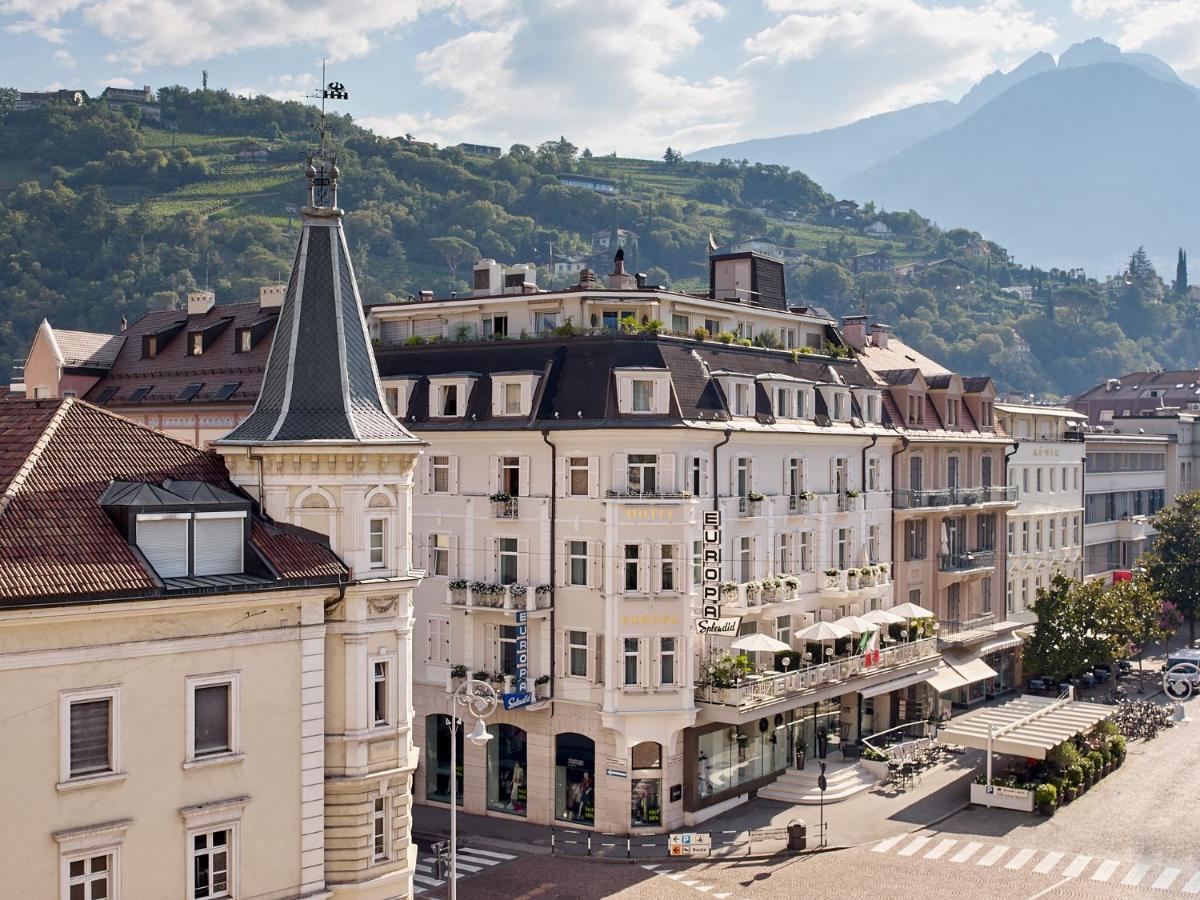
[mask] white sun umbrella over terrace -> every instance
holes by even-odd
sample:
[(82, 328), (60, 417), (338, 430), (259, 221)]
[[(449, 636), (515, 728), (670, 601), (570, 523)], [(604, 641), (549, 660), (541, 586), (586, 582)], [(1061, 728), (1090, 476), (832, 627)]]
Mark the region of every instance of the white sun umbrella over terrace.
[(868, 622), (877, 625), (883, 625), (902, 624), (906, 621), (904, 617), (895, 613), (891, 610), (877, 609), (866, 613), (861, 617), (862, 621)]
[(813, 642), (822, 642), (851, 637), (852, 633), (849, 629), (839, 624), (827, 622), (819, 622), (798, 632), (793, 636), (797, 639)]
[(853, 634), (862, 634), (869, 631), (874, 631), (879, 627), (877, 623), (872, 622), (862, 617), (852, 615), (848, 615), (837, 620), (832, 624), (846, 628)]
[(932, 611), (911, 602), (907, 602), (890, 608), (888, 612), (906, 619), (927, 618), (932, 617), (935, 615)]
[(783, 652), (792, 650), (791, 646), (766, 634), (756, 633), (740, 637), (731, 644), (733, 649), (749, 652)]

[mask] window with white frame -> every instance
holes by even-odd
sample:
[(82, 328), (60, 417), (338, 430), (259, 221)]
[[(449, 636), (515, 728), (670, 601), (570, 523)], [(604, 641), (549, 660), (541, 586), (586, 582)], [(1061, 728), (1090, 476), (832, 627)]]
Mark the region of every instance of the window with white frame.
[(774, 414), (776, 418), (792, 418), (794, 414), (793, 389), (782, 387), (775, 387)]
[(117, 853), (115, 849), (108, 851), (93, 851), (64, 857), (65, 874), (62, 895), (63, 900), (114, 900), (119, 897), (116, 865)]
[(677, 313), (673, 313), (672, 318), (672, 331), (680, 335), (686, 335), (690, 331), (689, 316)]
[(803, 462), (800, 458), (792, 457), (787, 459), (785, 473), (785, 492), (788, 497), (797, 497), (804, 492)]
[(777, 616), (775, 620), (775, 638), (781, 642), (790, 644), (792, 633), (792, 617), (790, 614)]
[(946, 409), (946, 423), (947, 427), (956, 427), (958, 423), (958, 410), (959, 400), (954, 398), (947, 398), (945, 407)]
[(733, 414), (739, 416), (747, 416), (751, 415), (750, 406), (750, 386), (744, 383), (736, 383), (734, 386), (734, 405)]
[(522, 384), (515, 382), (502, 383), (503, 399), (503, 413), (506, 415), (520, 415), (522, 412)]
[(881, 465), (879, 457), (869, 457), (867, 461), (867, 480), (866, 489), (869, 491), (876, 491), (880, 490), (881, 480)]
[(536, 311), (534, 317), (535, 333), (542, 334), (553, 331), (559, 325), (559, 313), (556, 311)]
[(881, 530), (879, 524), (872, 524), (868, 526), (868, 556), (869, 562), (873, 565), (879, 562), (880, 546), (880, 540)]
[(214, 830), (197, 832), (191, 835), (192, 883), (192, 900), (215, 900), (234, 897), (233, 870), (234, 828), (219, 828)]
[(688, 483), (691, 493), (696, 497), (700, 497), (704, 495), (704, 485), (703, 480), (705, 460), (699, 456), (695, 456), (690, 458), (687, 471)]
[(923, 424), (924, 412), (924, 397), (920, 394), (910, 394), (907, 398), (907, 420), (909, 425), (918, 425)]
[(239, 690), (240, 676), (236, 673), (220, 673), (212, 675), (194, 676), (187, 678), (188, 748), (188, 763), (227, 758), (240, 753)]
[(387, 822), (387, 797), (382, 796), (374, 798), (372, 815), (373, 849), (373, 862), (380, 862), (388, 859)]
[(1047, 529), (1048, 549), (1052, 550), (1056, 549), (1057, 537), (1056, 521), (1054, 516), (1048, 520)]
[(383, 659), (374, 659), (371, 664), (371, 698), (372, 724), (377, 727), (388, 725), (390, 720), (390, 666), (388, 661)]
[(450, 568), (451, 538), (449, 534), (439, 533), (430, 535), (431, 549), (431, 575), (445, 577), (449, 576)]
[(676, 638), (665, 636), (659, 638), (659, 685), (673, 685), (676, 681)]
[(1068, 517), (1063, 516), (1060, 523), (1061, 527), (1061, 543), (1064, 548), (1068, 545), (1067, 537), (1068, 533)]
[(497, 579), (500, 584), (506, 585), (515, 583), (518, 579), (518, 538), (496, 538), (497, 568)]
[(801, 572), (809, 572), (813, 571), (814, 565), (814, 536), (812, 532), (806, 531), (800, 533), (799, 560)]
[(793, 555), (793, 534), (786, 532), (782, 532), (776, 535), (776, 552), (772, 570), (777, 573), (791, 573), (794, 560)]
[(628, 489), (631, 494), (652, 494), (657, 492), (657, 480), (658, 457), (654, 454), (629, 454), (627, 458), (627, 467)]
[(754, 578), (753, 555), (753, 542), (751, 536), (743, 536), (738, 539), (737, 561), (738, 565), (738, 578), (743, 584), (750, 581)]
[(523, 491), (521, 465), (521, 456), (504, 456), (499, 458), (499, 469), (498, 474), (500, 491), (514, 497), (523, 496)]
[(632, 379), (632, 412), (654, 412), (654, 381), (647, 379)]
[(586, 631), (568, 630), (567, 635), (568, 661), (568, 674), (573, 677), (588, 677), (588, 639)]
[(387, 520), (383, 518), (371, 518), (369, 522), (369, 561), (371, 569), (386, 568), (386, 532)]
[(635, 686), (640, 683), (639, 672), (639, 638), (623, 638), (623, 684), (627, 686)]
[(459, 386), (455, 384), (438, 385), (437, 415), (445, 417), (456, 417), (460, 415), (459, 408)]
[(585, 456), (572, 456), (567, 459), (567, 496), (590, 496), (590, 480), (591, 479), (589, 458)]
[(807, 418), (809, 415), (810, 402), (809, 404), (809, 392), (805, 389), (799, 389), (796, 394), (796, 418)]
[(659, 563), (660, 567), (659, 576), (659, 591), (664, 592), (673, 592), (677, 590), (676, 571), (676, 563), (673, 544), (661, 544), (659, 548)]
[(1042, 552), (1043, 548), (1043, 531), (1042, 522), (1040, 519), (1035, 522), (1035, 546), (1036, 552)]
[(734, 487), (735, 495), (739, 497), (746, 497), (753, 490), (752, 481), (752, 460), (748, 457), (740, 457), (736, 460), (735, 471), (735, 483)]
[(1021, 553), (1029, 553), (1030, 547), (1030, 534), (1029, 521), (1025, 520), (1021, 522)]
[(833, 396), (834, 403), (833, 406), (833, 418), (840, 421), (847, 419), (847, 399), (845, 394), (841, 392), (835, 392)]
[(852, 557), (852, 530), (848, 528), (839, 528), (834, 531), (835, 563), (837, 569), (849, 569)]
[(641, 547), (637, 544), (625, 544), (623, 554), (623, 583), (625, 592), (639, 592), (641, 588), (640, 578), (641, 570)]
[(568, 544), (568, 562), (567, 583), (573, 586), (588, 586), (588, 576), (589, 562), (587, 541), (579, 540), (570, 540)]
[(1007, 525), (1007, 542), (1006, 546), (1008, 555), (1013, 555), (1014, 549), (1015, 523), (1009, 522)]
[(449, 493), (451, 489), (451, 461), (449, 456), (443, 455), (431, 456), (431, 470), (432, 474), (431, 493)]
[(702, 577), (703, 542), (698, 540), (692, 541), (692, 582), (693, 588), (697, 588), (701, 585)]
[(120, 726), (121, 693), (118, 686), (65, 692), (61, 694), (60, 732), (62, 736), (61, 782), (86, 781), (122, 773), (122, 744)]

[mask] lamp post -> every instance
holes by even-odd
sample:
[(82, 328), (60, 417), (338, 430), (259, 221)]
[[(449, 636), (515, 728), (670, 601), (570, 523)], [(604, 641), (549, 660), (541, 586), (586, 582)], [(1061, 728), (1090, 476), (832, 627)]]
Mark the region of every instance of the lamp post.
[(451, 781), (450, 788), (450, 835), (448, 889), (449, 900), (456, 900), (456, 882), (457, 876), (456, 857), (458, 785), (457, 766), (457, 737), (460, 726), (457, 716), (458, 707), (462, 706), (475, 716), (475, 723), (467, 739), (477, 746), (484, 746), (492, 737), (487, 731), (484, 720), (494, 712), (498, 703), (498, 696), (489, 683), (471, 678), (465, 681), (452, 694), (450, 725)]

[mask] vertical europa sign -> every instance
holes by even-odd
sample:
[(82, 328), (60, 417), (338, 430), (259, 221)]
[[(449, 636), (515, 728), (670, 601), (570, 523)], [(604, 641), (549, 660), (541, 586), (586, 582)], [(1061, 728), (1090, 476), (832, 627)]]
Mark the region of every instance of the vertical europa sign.
[(701, 599), (701, 612), (697, 624), (697, 633), (702, 634), (736, 635), (740, 622), (740, 617), (723, 618), (721, 614), (722, 518), (720, 511), (707, 511), (702, 514)]

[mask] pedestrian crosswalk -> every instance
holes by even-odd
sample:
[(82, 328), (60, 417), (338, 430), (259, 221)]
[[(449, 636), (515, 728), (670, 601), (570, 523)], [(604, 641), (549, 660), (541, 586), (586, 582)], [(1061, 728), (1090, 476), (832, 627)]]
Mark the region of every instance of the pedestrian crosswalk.
[(675, 881), (685, 887), (692, 888), (716, 900), (728, 900), (735, 895), (731, 892), (719, 890), (716, 885), (707, 882), (702, 878), (694, 878), (688, 877), (704, 874), (690, 869), (680, 869), (674, 866), (669, 866), (661, 864), (643, 864), (640, 868)]
[[(466, 848), (458, 847), (455, 870), (459, 881), (483, 871), (488, 868), (515, 859), (516, 855), (475, 848)], [(446, 885), (446, 879), (437, 877), (436, 857), (424, 851), (419, 854), (414, 877), (414, 896)]]
[(940, 861), (961, 866), (993, 867), (1011, 871), (1025, 871), (1059, 878), (1143, 888), (1155, 892), (1170, 892), (1200, 896), (1200, 868), (1190, 872), (1183, 867), (1143, 862), (1133, 862), (1061, 851), (1014, 847), (925, 833), (899, 835), (880, 841), (870, 848), (871, 852), (925, 860)]

